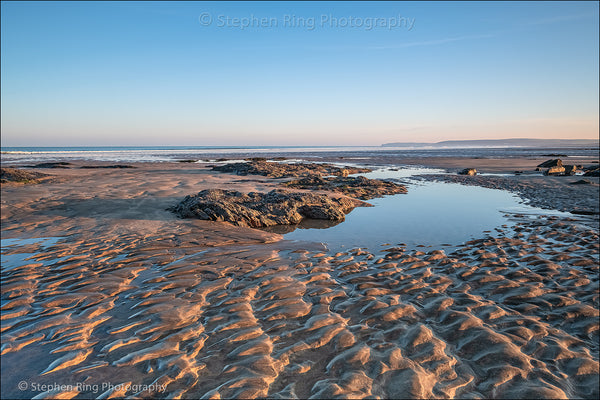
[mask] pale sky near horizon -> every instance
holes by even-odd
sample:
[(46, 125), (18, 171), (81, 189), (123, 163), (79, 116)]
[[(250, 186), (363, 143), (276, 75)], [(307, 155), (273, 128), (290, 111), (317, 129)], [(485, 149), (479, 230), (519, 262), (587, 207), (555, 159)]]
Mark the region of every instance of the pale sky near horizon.
[(1, 146), (170, 145), (375, 145), (388, 142), (430, 142), (459, 139), (493, 139), (521, 137), (598, 139), (599, 125), (599, 37), (598, 2), (531, 2), (333, 3), (101, 2), (11, 2), (1, 2)]

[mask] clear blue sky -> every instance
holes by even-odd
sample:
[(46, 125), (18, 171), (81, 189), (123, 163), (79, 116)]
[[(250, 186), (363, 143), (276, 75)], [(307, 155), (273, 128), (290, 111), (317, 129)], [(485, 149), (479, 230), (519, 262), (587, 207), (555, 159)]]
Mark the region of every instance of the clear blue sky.
[(598, 138), (599, 37), (598, 2), (537, 2), (329, 3), (55, 2), (1, 2), (1, 125), (3, 146), (130, 145), (377, 145), (385, 142), (518, 137), (561, 138)]

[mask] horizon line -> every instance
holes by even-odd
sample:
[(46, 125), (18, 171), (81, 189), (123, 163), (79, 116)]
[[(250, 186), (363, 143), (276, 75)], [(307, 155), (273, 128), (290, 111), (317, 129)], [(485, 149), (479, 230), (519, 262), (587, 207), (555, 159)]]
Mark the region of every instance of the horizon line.
[(553, 139), (531, 138), (505, 138), (503, 139), (452, 139), (433, 142), (389, 142), (377, 144), (347, 145), (342, 144), (328, 145), (304, 144), (306, 145), (269, 145), (265, 144), (259, 145), (199, 145), (193, 144), (171, 145), (164, 144), (148, 145), (68, 145), (64, 146), (12, 145), (0, 145), (0, 149), (5, 148), (50, 148), (54, 149), (89, 148), (142, 148), (169, 147), (173, 148), (192, 147), (220, 149), (241, 149), (264, 148), (300, 148), (307, 147), (311, 148), (344, 147), (350, 147), (354, 148), (365, 147), (386, 147), (386, 145), (400, 144), (405, 145), (432, 145), (441, 144), (449, 142), (499, 142), (515, 140), (519, 141), (521, 140), (545, 142), (561, 141), (565, 142), (576, 141), (588, 141), (594, 144), (600, 144), (600, 139), (577, 138), (577, 139), (570, 138), (566, 139), (560, 138)]

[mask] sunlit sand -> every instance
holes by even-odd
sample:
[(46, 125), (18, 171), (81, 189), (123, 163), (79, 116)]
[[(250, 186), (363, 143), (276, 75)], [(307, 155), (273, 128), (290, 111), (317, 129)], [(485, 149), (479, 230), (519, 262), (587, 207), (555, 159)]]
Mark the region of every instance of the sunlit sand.
[(386, 246), (329, 250), (321, 243), (285, 240), (278, 234), (217, 222), (178, 219), (166, 209), (184, 196), (211, 187), (267, 192), (279, 182), (263, 177), (217, 173), (200, 164), (135, 164), (139, 168), (123, 170), (77, 169), (48, 170), (55, 178), (36, 185), (8, 184), (2, 186), (2, 397), (107, 398), (124, 396), (170, 398), (335, 397), (426, 398), (463, 397), (592, 398), (598, 395), (598, 231), (597, 220), (538, 215), (509, 215), (510, 229), (493, 231), (451, 248), (405, 248), (390, 237)]

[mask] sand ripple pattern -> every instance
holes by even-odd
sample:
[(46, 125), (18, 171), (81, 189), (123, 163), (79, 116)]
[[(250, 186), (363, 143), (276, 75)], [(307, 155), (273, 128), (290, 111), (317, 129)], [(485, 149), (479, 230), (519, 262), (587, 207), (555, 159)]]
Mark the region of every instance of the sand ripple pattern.
[[(470, 242), (449, 255), (439, 250), (423, 252), (391, 248), (377, 255), (361, 249), (335, 254), (293, 249), (287, 243), (209, 248), (201, 246), (190, 233), (160, 244), (154, 238), (130, 235), (117, 242), (98, 237), (82, 239), (74, 245), (62, 240), (44, 249), (32, 245), (8, 248), (3, 255), (27, 254), (29, 258), (17, 267), (2, 267), (2, 317), (3, 397), (94, 398), (133, 397), (181, 398), (367, 398), (448, 398), (457, 397), (598, 398), (599, 372), (598, 231), (574, 222), (542, 217), (535, 220), (521, 220), (513, 230)], [(40, 384), (89, 385), (39, 393), (17, 390), (18, 380)], [(116, 387), (102, 388), (107, 381)]]

